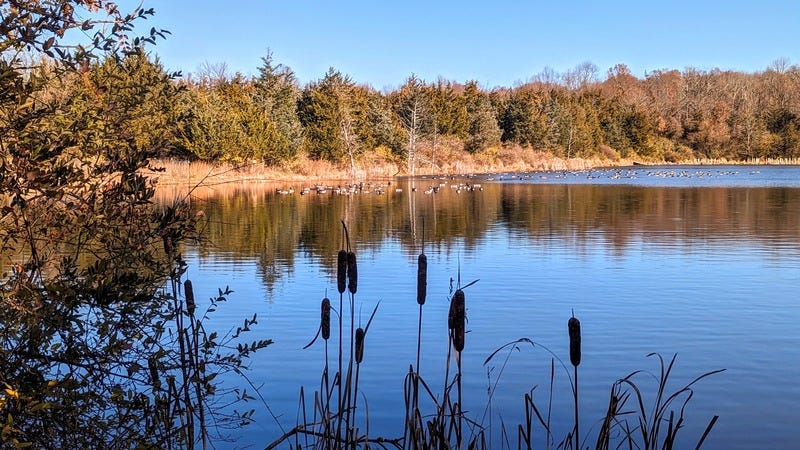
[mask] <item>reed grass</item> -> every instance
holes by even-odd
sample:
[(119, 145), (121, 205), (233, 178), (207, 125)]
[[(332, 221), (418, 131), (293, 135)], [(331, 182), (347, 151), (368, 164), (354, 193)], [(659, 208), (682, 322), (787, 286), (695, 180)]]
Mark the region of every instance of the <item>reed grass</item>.
[[(427, 382), (420, 372), (422, 310), (427, 292), (427, 257), (422, 250), (417, 260), (417, 303), (419, 308), (416, 365), (410, 363), (403, 390), (405, 403), (404, 432), (402, 437), (369, 436), (369, 412), (365, 398), (360, 404), (358, 398), (362, 364), (366, 364), (365, 349), (367, 333), (378, 308), (376, 304), (365, 327), (355, 327), (355, 297), (357, 290), (356, 256), (350, 244), (347, 227), (343, 222), (343, 248), (337, 256), (337, 288), (340, 294), (338, 317), (338, 364), (331, 383), (329, 379), (328, 346), (330, 335), (330, 299), (322, 299), (320, 328), (325, 344), (325, 357), (319, 391), (315, 392), (309, 415), (304, 389), (300, 391), (298, 422), (295, 427), (271, 443), (266, 449), (276, 448), (289, 438), (294, 437), (293, 448), (481, 449), (498, 448), (492, 434), (498, 426), (501, 448), (534, 449), (578, 449), (594, 447), (598, 450), (625, 448), (651, 450), (668, 450), (685, 447), (684, 443), (678, 444), (678, 433), (685, 425), (685, 414), (697, 383), (724, 370), (705, 372), (673, 392), (667, 390), (677, 356), (666, 362), (660, 354), (647, 355), (658, 358), (660, 370), (652, 403), (645, 392), (651, 392), (642, 371), (636, 371), (618, 380), (611, 386), (608, 407), (595, 432), (582, 434), (579, 421), (578, 369), (581, 363), (581, 323), (573, 314), (567, 322), (569, 363), (565, 363), (555, 352), (528, 338), (521, 338), (501, 346), (486, 358), (483, 366), (487, 366), (499, 356), (507, 352), (498, 376), (493, 382), (489, 370), (489, 395), (483, 418), (478, 420), (463, 411), (465, 393), (462, 389), (462, 355), (466, 342), (466, 289), (479, 280), (461, 286), (460, 268), (455, 289), (451, 286), (447, 324), (449, 332), (443, 385), (439, 392)], [(535, 395), (536, 385), (522, 397), (523, 415), (522, 423), (512, 426), (501, 419), (499, 425), (491, 423), (492, 397), (505, 367), (523, 346), (546, 350), (550, 357), (549, 389), (542, 404)], [(553, 428), (553, 404), (558, 401), (554, 389), (559, 366), (570, 382), (575, 426), (560, 439)], [(718, 420), (713, 416), (694, 447), (700, 449)], [(349, 307), (350, 324), (343, 323), (344, 306)], [(357, 413), (362, 410), (364, 429), (360, 429)], [(451, 376), (451, 365), (454, 361), (455, 373)], [(349, 336), (342, 331), (349, 325)], [(490, 424), (484, 423), (488, 412)]]

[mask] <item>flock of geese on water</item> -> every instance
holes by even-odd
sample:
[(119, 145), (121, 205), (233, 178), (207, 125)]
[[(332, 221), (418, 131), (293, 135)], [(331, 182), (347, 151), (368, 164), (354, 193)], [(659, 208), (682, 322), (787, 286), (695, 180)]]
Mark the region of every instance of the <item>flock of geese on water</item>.
[[(339, 195), (372, 194), (380, 195), (391, 191), (392, 187), (392, 182), (380, 183), (360, 182), (334, 186), (319, 184), (309, 187), (304, 187), (299, 191), (300, 195), (319, 194), (325, 194), (329, 193)], [(461, 182), (457, 183), (448, 183), (445, 181), (441, 181), (436, 184), (429, 185), (423, 192), (425, 194), (434, 194), (439, 192), (439, 190), (448, 186), (458, 194), (463, 191), (470, 192), (483, 190), (482, 184)], [(275, 192), (280, 195), (288, 195), (296, 193), (293, 188), (284, 189), (278, 188)], [(403, 188), (395, 187), (394, 192), (399, 193), (403, 192)], [(411, 187), (411, 192), (418, 192), (418, 187)]]
[[(559, 180), (574, 177), (584, 177), (588, 179), (635, 179), (641, 177), (680, 178), (695, 178), (699, 179), (717, 176), (737, 176), (740, 171), (726, 170), (689, 170), (667, 169), (647, 170), (624, 168), (617, 169), (597, 169), (581, 171), (561, 171), (490, 175), (481, 177), (486, 181), (533, 180), (545, 181), (551, 179)], [(380, 195), (392, 191), (392, 181), (384, 183), (363, 182), (335, 185), (337, 186), (318, 184), (300, 189), (299, 195), (320, 194), (352, 195), (359, 194), (373, 194)], [(434, 179), (426, 178), (435, 182), (429, 185), (421, 192), (425, 194), (435, 194), (448, 187), (458, 194), (465, 192), (483, 191), (483, 187), (480, 183), (460, 182), (455, 182), (456, 177), (441, 177)], [(283, 189), (279, 188), (274, 191), (280, 195), (288, 195), (296, 193), (294, 188)], [(399, 193), (403, 192), (403, 188), (395, 187), (394, 192)], [(457, 178), (475, 178), (476, 174)], [(748, 172), (752, 175), (761, 173), (757, 170)], [(417, 192), (417, 187), (412, 187), (411, 192)], [(422, 177), (421, 182), (427, 179)]]
[[(536, 172), (532, 173), (510, 174), (504, 174), (496, 176), (491, 176), (486, 179), (489, 181), (497, 181), (520, 179), (524, 180), (529, 179), (533, 179), (546, 180), (551, 178), (556, 179), (566, 179), (570, 177), (581, 177), (589, 179), (599, 179), (603, 178), (612, 179), (636, 179), (644, 176), (649, 177), (672, 178), (708, 178), (716, 176), (734, 176), (739, 175), (740, 171), (730, 170), (698, 170), (654, 169), (646, 170), (626, 168), (618, 168), (614, 169), (597, 169), (578, 171)], [(752, 175), (760, 173), (758, 170), (748, 172)]]

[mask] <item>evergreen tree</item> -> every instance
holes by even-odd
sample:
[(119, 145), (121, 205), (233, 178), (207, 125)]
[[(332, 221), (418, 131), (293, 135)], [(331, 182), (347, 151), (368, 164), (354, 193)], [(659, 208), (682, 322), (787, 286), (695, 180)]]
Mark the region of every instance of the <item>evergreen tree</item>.
[(259, 74), (254, 81), (254, 100), (256, 105), (264, 110), (271, 124), (275, 129), (274, 141), (269, 145), (273, 157), (270, 159), (285, 160), (293, 157), (302, 144), (302, 128), (297, 113), (297, 102), (300, 96), (300, 90), (295, 75), (291, 69), (281, 64), (274, 65), (272, 53), (268, 51), (267, 55), (262, 58), (262, 64), (259, 68)]
[(368, 100), (363, 89), (358, 89), (349, 77), (331, 68), (321, 80), (311, 83), (304, 89), (298, 104), (298, 114), (305, 131), (305, 142), (308, 153), (312, 158), (348, 163), (354, 176), (356, 156), (364, 149), (361, 141), (368, 123)]
[(434, 127), (438, 135), (455, 136), (463, 140), (467, 138), (469, 134), (469, 126), (467, 109), (463, 93), (463, 86), (456, 86), (452, 82), (440, 79), (434, 84), (426, 86), (424, 89), (429, 100), (428, 104), (431, 113), (435, 121)]
[(465, 142), (465, 150), (471, 153), (483, 150), (491, 146), (499, 144), (502, 133), (498, 124), (495, 111), (487, 93), (481, 91), (475, 81), (471, 81), (467, 83), (464, 94), (469, 125), (469, 134)]

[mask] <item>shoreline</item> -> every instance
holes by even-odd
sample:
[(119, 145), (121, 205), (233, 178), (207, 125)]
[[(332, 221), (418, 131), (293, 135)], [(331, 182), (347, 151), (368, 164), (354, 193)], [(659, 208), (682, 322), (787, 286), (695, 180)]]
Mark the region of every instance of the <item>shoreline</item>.
[[(257, 163), (247, 163), (236, 165), (230, 163), (163, 159), (151, 161), (151, 166), (164, 170), (147, 171), (159, 186), (199, 186), (210, 187), (238, 183), (257, 183), (262, 184), (325, 181), (378, 181), (411, 176), (399, 169), (397, 164), (385, 161), (361, 166), (354, 175), (351, 170), (328, 163), (315, 161), (310, 163), (306, 161), (295, 167), (275, 167)], [(545, 157), (538, 156), (535, 161), (523, 160), (509, 163), (502, 161), (485, 162), (459, 161), (438, 170), (422, 167), (416, 170), (415, 177), (489, 175), (507, 173), (569, 171), (577, 171), (601, 168), (664, 166), (721, 166), (726, 165), (749, 166), (784, 165), (800, 165), (800, 159), (756, 159), (741, 161), (732, 161), (721, 159), (698, 159), (673, 163), (662, 161), (644, 161), (629, 159), (615, 161), (596, 159)]]

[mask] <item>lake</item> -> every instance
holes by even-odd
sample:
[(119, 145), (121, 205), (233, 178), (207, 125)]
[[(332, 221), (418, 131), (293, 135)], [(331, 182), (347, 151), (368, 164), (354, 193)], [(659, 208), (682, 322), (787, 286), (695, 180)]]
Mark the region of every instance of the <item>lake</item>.
[[(582, 358), (580, 369), (581, 430), (592, 448), (614, 381), (638, 369), (648, 372), (638, 379), (648, 399), (655, 393), (659, 359), (647, 355), (656, 351), (667, 360), (678, 354), (669, 386), (674, 391), (707, 371), (726, 369), (697, 383), (686, 413), (686, 426), (678, 435), (678, 448), (693, 447), (714, 414), (720, 416), (703, 449), (800, 448), (800, 383), (800, 312), (797, 291), (800, 286), (800, 167), (744, 166), (636, 166), (623, 169), (393, 180), (352, 195), (313, 191), (301, 196), (303, 185), (223, 185), (192, 197), (193, 207), (204, 212), (203, 243), (187, 249), (186, 256), (196, 295), (208, 297), (228, 285), (234, 292), (212, 322), (224, 330), (257, 312), (259, 323), (247, 339), (270, 338), (276, 342), (254, 357), (250, 374), (276, 418), (256, 402), (258, 423), (245, 429), (231, 446), (262, 448), (296, 424), (301, 386), (310, 405), (325, 363), (322, 341), (302, 350), (318, 331), (320, 300), (327, 295), (337, 310), (336, 253), (344, 245), (341, 220), (348, 224), (351, 244), (359, 259), (359, 286), (355, 299), (357, 324), (365, 325), (374, 307), (380, 303), (366, 339), (359, 389), (368, 408), (370, 436), (403, 437), (403, 381), (416, 356), (419, 307), (416, 302), (416, 260), (423, 248), (428, 258), (428, 298), (423, 311), (421, 374), (435, 392), (441, 392), (447, 363), (447, 321), (451, 286), (480, 280), (465, 290), (468, 322), (463, 362), (464, 408), (470, 418), (490, 428), (493, 448), (501, 448), (501, 423), (512, 434), (508, 439), (516, 449), (516, 425), (524, 419), (523, 396), (535, 386), (534, 400), (546, 409), (550, 387), (551, 351), (569, 365), (567, 321), (573, 313), (582, 322)], [(552, 423), (557, 441), (564, 437), (573, 423), (568, 373), (556, 362)], [(500, 353), (487, 366), (484, 359), (504, 344), (525, 336), (538, 344)]]

